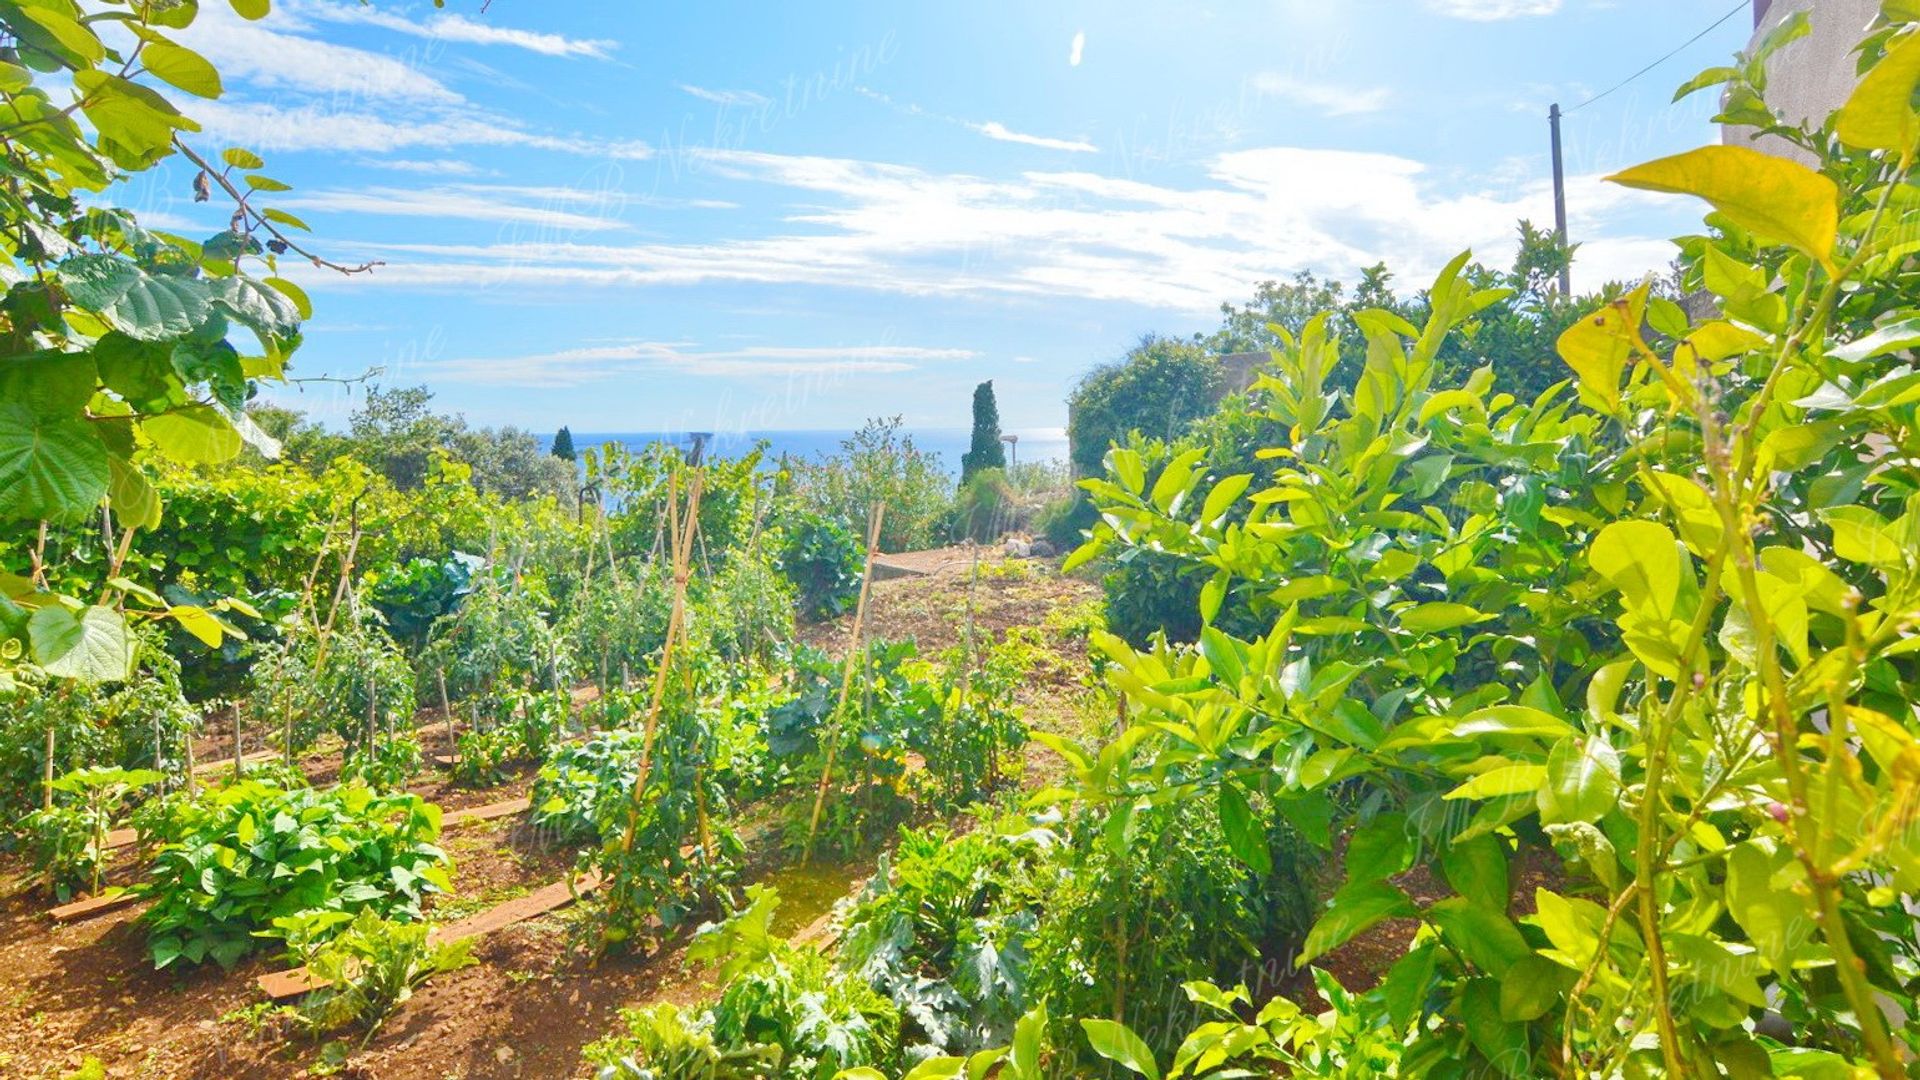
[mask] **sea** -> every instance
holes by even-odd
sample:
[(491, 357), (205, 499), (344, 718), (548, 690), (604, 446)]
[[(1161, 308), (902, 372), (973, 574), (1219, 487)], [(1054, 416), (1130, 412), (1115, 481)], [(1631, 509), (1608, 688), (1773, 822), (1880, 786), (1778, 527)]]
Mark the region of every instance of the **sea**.
[[(809, 460), (838, 454), (853, 432), (842, 430), (766, 430), (711, 433), (707, 438), (708, 457), (738, 457), (752, 450), (759, 442), (766, 442), (768, 459), (776, 460), (783, 455)], [(947, 475), (958, 477), (962, 457), (970, 447), (971, 431), (964, 428), (902, 429), (917, 449), (933, 454)], [(1013, 462), (1066, 461), (1069, 445), (1063, 429), (1007, 430), (1004, 434), (1017, 436), (1010, 458)], [(572, 437), (577, 450), (613, 442), (634, 451), (659, 442), (684, 449), (691, 444), (691, 433), (596, 433), (575, 431)], [(550, 445), (552, 432), (537, 436)]]

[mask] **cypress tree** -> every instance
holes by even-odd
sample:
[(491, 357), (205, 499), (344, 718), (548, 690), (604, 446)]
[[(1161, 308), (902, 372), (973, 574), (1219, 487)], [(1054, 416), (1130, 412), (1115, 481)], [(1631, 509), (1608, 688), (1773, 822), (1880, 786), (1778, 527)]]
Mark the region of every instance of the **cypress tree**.
[(963, 484), (977, 472), (991, 468), (1005, 469), (1005, 452), (1001, 437), (997, 407), (991, 380), (980, 383), (975, 389), (972, 402), (973, 420), (970, 450), (963, 456), (961, 480)]
[(572, 437), (568, 427), (562, 426), (554, 437), (550, 451), (551, 455), (557, 458), (568, 461), (575, 461), (577, 456)]

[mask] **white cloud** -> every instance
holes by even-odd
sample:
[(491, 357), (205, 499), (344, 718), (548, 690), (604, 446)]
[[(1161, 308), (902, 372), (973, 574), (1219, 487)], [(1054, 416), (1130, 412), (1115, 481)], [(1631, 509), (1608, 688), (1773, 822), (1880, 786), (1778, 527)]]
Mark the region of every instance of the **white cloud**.
[(1086, 40), (1086, 35), (1084, 31), (1079, 31), (1073, 36), (1070, 47), (1069, 64), (1075, 67), (1079, 66), (1082, 62)]
[(370, 158), (361, 160), (360, 164), (371, 167), (418, 174), (456, 176), (472, 176), (483, 175), (487, 171), (469, 162), (450, 159), (433, 159), (427, 160)]
[(718, 90), (682, 83), (677, 85), (681, 91), (697, 98), (721, 105), (758, 108), (769, 104), (771, 100), (764, 95), (749, 90), (720, 89)]
[(1311, 107), (1327, 116), (1343, 116), (1375, 112), (1385, 108), (1392, 93), (1385, 85), (1359, 88), (1306, 80), (1280, 72), (1264, 72), (1253, 76), (1252, 87), (1261, 95), (1281, 98)]
[(320, 102), (288, 106), (225, 99), (196, 105), (193, 114), (211, 138), (222, 138), (261, 151), (320, 151), (382, 153), (421, 148), (442, 150), (462, 145), (509, 146), (638, 161), (653, 156), (653, 148), (640, 141), (611, 142), (580, 136), (551, 136), (515, 128), (512, 121), (470, 107), (427, 111), (402, 119), (388, 119), (373, 112), (331, 108)]
[[(1546, 181), (1439, 180), (1419, 162), (1389, 154), (1269, 147), (1219, 155), (1198, 185), (1171, 187), (1077, 171), (1032, 171), (1007, 181), (858, 160), (731, 151), (708, 152), (705, 172), (717, 179), (789, 189), (789, 216), (757, 236), (700, 243), (595, 243), (388, 244), (375, 249), (389, 264), (364, 281), (374, 287), (435, 288), (502, 286), (554, 289), (664, 287), (720, 282), (863, 289), (882, 293), (1024, 300), (1083, 299), (1203, 316), (1262, 281), (1306, 269), (1351, 279), (1358, 269), (1385, 260), (1406, 288), (1415, 288), (1463, 248), (1495, 266), (1511, 258), (1516, 219), (1552, 220), (1551, 188)], [(1669, 259), (1665, 242), (1621, 228), (1621, 218), (1662, 200), (1581, 175), (1569, 182), (1574, 237), (1587, 240), (1575, 269), (1583, 288), (1661, 268)]]
[(634, 342), (517, 356), (465, 358), (425, 363), (437, 382), (550, 388), (583, 385), (643, 372), (665, 370), (700, 377), (820, 375), (827, 374), (885, 374), (914, 370), (923, 363), (968, 360), (978, 355), (972, 350), (891, 345), (831, 346), (756, 346), (715, 350), (694, 348), (689, 342)]
[[(625, 200), (617, 194), (575, 191), (568, 189), (535, 189), (473, 185), (453, 185), (422, 189), (404, 189), (378, 186), (352, 189), (321, 189), (282, 199), (281, 205), (293, 209), (394, 216), (439, 218), (508, 223), (561, 232), (588, 232), (625, 228), (618, 214)], [(578, 205), (601, 212), (584, 212), (566, 207)], [(534, 205), (511, 201), (515, 198), (533, 199)]]
[(991, 139), (1069, 152), (1098, 153), (1098, 147), (1086, 141), (1061, 139), (1014, 132), (995, 120), (983, 123), (967, 124), (970, 128)]
[(1562, 7), (1562, 0), (1428, 0), (1428, 6), (1443, 15), (1475, 21), (1497, 21), (1521, 17), (1552, 15)]
[(425, 70), (404, 60), (298, 34), (311, 28), (294, 13), (272, 21), (273, 28), (243, 19), (221, 4), (208, 4), (180, 39), (207, 57), (222, 73), (228, 83), (243, 82), (256, 89), (328, 95), (337, 108), (350, 101), (387, 100), (445, 105), (459, 102), (462, 98)]
[(416, 37), (471, 44), (509, 46), (548, 56), (608, 59), (618, 43), (609, 40), (568, 38), (562, 35), (507, 27), (491, 21), (476, 21), (459, 14), (438, 14), (421, 23), (387, 11), (320, 0), (308, 0), (292, 7), (293, 12), (328, 21), (365, 24)]

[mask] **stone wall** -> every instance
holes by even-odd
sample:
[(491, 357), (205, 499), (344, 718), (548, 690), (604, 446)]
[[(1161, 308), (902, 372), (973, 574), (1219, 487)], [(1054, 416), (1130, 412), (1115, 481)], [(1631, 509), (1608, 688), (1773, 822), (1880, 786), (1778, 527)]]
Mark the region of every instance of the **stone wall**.
[[(1807, 11), (1812, 33), (1775, 53), (1768, 62), (1768, 103), (1793, 122), (1820, 120), (1843, 104), (1857, 81), (1853, 50), (1878, 12), (1878, 0), (1756, 0), (1757, 23), (1753, 43), (1796, 11)], [(1750, 145), (1805, 161), (1809, 159), (1799, 150), (1777, 139), (1752, 140), (1752, 128), (1728, 127), (1722, 130), (1724, 143)]]

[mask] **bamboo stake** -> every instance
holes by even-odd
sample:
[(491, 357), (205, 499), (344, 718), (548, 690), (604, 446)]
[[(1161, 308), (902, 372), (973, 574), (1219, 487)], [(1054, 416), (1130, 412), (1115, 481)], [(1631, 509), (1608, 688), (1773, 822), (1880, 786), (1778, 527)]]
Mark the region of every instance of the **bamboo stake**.
[(237, 706), (230, 706), (233, 735), (233, 756), (234, 774), (236, 782), (244, 778), (244, 772), (240, 710)]
[[(640, 812), (643, 807), (660, 712), (663, 706), (667, 678), (684, 623), (686, 594), (692, 550), (692, 523), (696, 521), (704, 476), (697, 469), (690, 487), (685, 528), (678, 519), (678, 473), (674, 475), (670, 484), (668, 508), (674, 524), (673, 570), (675, 587), (668, 625), (645, 724), (638, 773), (633, 787), (620, 847), (621, 856), (630, 855), (637, 834)], [(615, 873), (612, 904), (617, 908), (626, 893), (625, 878)]]
[(449, 761), (457, 768), (458, 762), (458, 755), (453, 716), (447, 691), (443, 666), (436, 666), (436, 675), (440, 700), (442, 707), (444, 724)]
[(47, 730), (43, 790), (43, 805), (45, 809), (52, 810), (53, 800), (55, 772), (56, 728), (50, 723)]
[(827, 757), (810, 817), (808, 836), (803, 851), (802, 866), (809, 865), (827, 792), (830, 785), (840, 739), (840, 728), (853, 680), (854, 666), (862, 651), (862, 628), (870, 594), (874, 562), (885, 509), (885, 503), (875, 503), (870, 510), (869, 534), (862, 583), (850, 632), (850, 642), (839, 698), (832, 716), (832, 726)]

